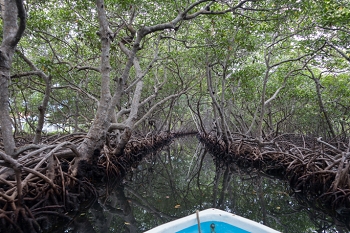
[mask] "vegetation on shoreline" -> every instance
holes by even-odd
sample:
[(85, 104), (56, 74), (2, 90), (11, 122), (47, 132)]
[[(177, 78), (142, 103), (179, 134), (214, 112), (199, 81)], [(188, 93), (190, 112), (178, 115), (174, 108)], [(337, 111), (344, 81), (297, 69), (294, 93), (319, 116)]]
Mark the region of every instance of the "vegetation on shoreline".
[[(197, 132), (209, 143), (219, 144), (225, 155), (232, 154), (231, 147), (237, 149), (237, 137), (246, 144), (252, 165), (267, 159), (271, 166), (279, 166), (296, 190), (322, 180), (322, 191), (330, 204), (338, 205), (349, 200), (349, 143), (350, 115), (349, 28), (350, 6), (347, 1), (251, 0), (229, 1), (220, 0), (176, 1), (157, 1), (114, 0), (78, 1), (2, 0), (1, 4), (0, 89), (0, 187), (1, 219), (17, 229), (19, 219), (25, 223), (22, 230), (41, 231), (36, 215), (57, 207), (66, 210), (71, 209), (70, 203), (75, 203), (77, 193), (90, 193), (94, 196), (95, 192), (87, 173), (91, 172), (100, 179), (111, 173), (123, 176), (142, 156), (129, 156), (129, 151), (154, 148), (157, 140), (144, 147), (134, 142), (135, 138), (167, 140), (180, 132)], [(276, 140), (287, 135), (305, 135), (313, 139), (314, 145), (295, 146), (295, 138), (286, 139), (286, 145), (278, 145)], [(47, 125), (53, 125), (66, 135), (47, 141), (44, 132)], [(94, 166), (101, 160), (102, 169), (89, 170), (89, 166)], [(42, 198), (40, 209), (35, 204), (24, 204)], [(18, 140), (27, 133), (34, 134), (29, 140)], [(86, 171), (82, 174), (79, 164), (84, 164)], [(291, 175), (290, 170), (297, 171), (299, 175)], [(70, 192), (66, 187), (75, 187)]]

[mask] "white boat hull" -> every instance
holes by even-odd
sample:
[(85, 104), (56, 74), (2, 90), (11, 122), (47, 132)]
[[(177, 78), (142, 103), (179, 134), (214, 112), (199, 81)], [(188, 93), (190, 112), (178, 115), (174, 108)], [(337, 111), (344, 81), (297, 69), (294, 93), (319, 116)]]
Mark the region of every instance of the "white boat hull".
[[(232, 226), (234, 226), (248, 232), (255, 233), (276, 233), (280, 232), (259, 223), (242, 217), (235, 214), (229, 213), (218, 209), (210, 208), (211, 209), (204, 210), (199, 212), (199, 220), (201, 223), (213, 221), (226, 223)], [(162, 225), (161, 225), (150, 230), (144, 233), (174, 233), (194, 226), (198, 227), (198, 222), (196, 213)], [(201, 233), (211, 232), (215, 232), (210, 229), (201, 229)], [(216, 232), (222, 232), (218, 229), (215, 229)]]

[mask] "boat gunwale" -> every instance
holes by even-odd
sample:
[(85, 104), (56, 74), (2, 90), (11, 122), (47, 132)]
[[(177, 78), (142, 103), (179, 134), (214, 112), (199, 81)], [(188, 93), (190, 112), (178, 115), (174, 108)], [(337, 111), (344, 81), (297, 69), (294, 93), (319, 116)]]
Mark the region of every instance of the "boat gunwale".
[[(223, 222), (250, 232), (253, 233), (278, 233), (280, 232), (269, 227), (252, 220), (242, 217), (238, 215), (214, 208), (210, 208), (199, 212), (199, 216), (200, 222), (204, 222), (213, 221)], [(145, 232), (146, 233), (159, 233), (166, 232), (168, 233), (173, 232), (177, 232), (192, 226), (197, 225), (197, 220), (196, 213), (184, 217), (164, 224), (163, 224)]]

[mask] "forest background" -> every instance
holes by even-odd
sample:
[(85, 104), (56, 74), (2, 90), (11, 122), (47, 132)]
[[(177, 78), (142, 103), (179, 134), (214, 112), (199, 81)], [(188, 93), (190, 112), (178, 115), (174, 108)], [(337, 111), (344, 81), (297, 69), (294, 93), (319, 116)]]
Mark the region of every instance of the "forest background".
[[(164, 1), (158, 2), (106, 1), (105, 7), (98, 7), (91, 1), (72, 2), (68, 1), (29, 1), (25, 4), (27, 19), (26, 29), (13, 57), (8, 86), (2, 85), (2, 93), (8, 92), (8, 98), (2, 97), (2, 137), (9, 142), (4, 145), (6, 153), (11, 155), (15, 149), (12, 137), (26, 133), (36, 133), (33, 143), (40, 143), (44, 124), (56, 126), (57, 131), (66, 133), (87, 132), (94, 142), (86, 142), (82, 154), (96, 147), (97, 141), (109, 130), (118, 130), (123, 133), (125, 128), (141, 132), (178, 130), (185, 125), (193, 124), (193, 117), (200, 114), (207, 130), (214, 127), (223, 134), (236, 132), (262, 139), (270, 138), (283, 133), (293, 133), (334, 139), (338, 137), (345, 138), (349, 131), (349, 82), (348, 23), (350, 11), (345, 1), (200, 1), (194, 2)], [(3, 8), (2, 26), (7, 22)], [(7, 31), (2, 29), (5, 39)], [(6, 39), (1, 42), (5, 48)]]
[[(330, 142), (347, 143), (350, 127), (349, 25), (350, 17), (350, 2), (333, 0), (315, 1), (285, 0), (271, 1), (267, 0), (167, 1), (98, 0), (94, 1), (1, 0), (1, 28), (2, 36), (0, 52), (0, 96), (1, 150), (2, 179), (7, 179), (10, 168), (14, 171), (12, 179), (17, 181), (17, 189), (21, 190), (20, 181), (23, 177), (23, 156), (27, 159), (33, 156), (40, 159), (39, 168), (54, 152), (58, 159), (69, 159), (69, 172), (73, 177), (77, 175), (79, 161), (91, 161), (95, 151), (109, 148), (109, 153), (115, 156), (123, 154), (125, 147), (133, 137), (150, 133), (195, 131), (213, 133), (228, 144), (236, 135), (252, 138), (261, 145), (285, 134), (302, 135)], [(47, 135), (61, 134), (78, 135), (81, 140), (61, 142), (53, 145), (47, 141)], [(2, 194), (2, 198), (10, 202), (23, 194), (19, 193)], [(30, 168), (25, 168), (25, 172), (34, 173)]]

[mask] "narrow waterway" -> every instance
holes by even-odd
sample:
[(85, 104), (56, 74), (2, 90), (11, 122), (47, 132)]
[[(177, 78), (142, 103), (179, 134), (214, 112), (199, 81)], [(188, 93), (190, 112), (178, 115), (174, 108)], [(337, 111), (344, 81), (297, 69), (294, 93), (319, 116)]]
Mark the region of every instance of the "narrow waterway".
[(217, 167), (212, 157), (195, 138), (188, 137), (175, 140), (172, 144), (155, 153), (150, 155), (123, 180), (121, 185), (113, 187), (113, 181), (106, 191), (109, 195), (104, 195), (88, 210), (83, 213), (67, 228), (65, 232), (80, 232), (82, 228), (86, 232), (143, 232), (161, 224), (193, 213), (197, 210), (201, 210), (213, 207), (234, 213), (261, 223), (285, 233), (328, 232), (349, 232), (341, 221), (335, 219), (316, 209), (312, 203), (308, 203), (302, 198), (295, 195), (284, 181), (272, 178), (253, 170), (242, 170), (236, 166), (227, 166)]

